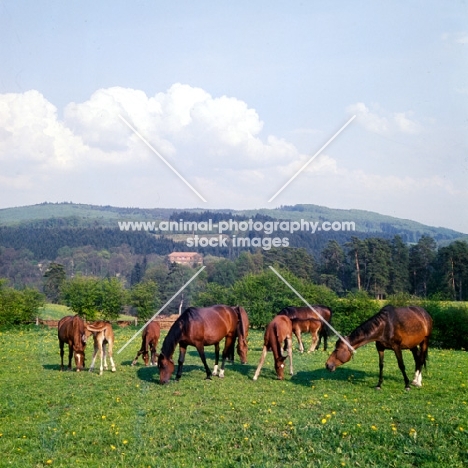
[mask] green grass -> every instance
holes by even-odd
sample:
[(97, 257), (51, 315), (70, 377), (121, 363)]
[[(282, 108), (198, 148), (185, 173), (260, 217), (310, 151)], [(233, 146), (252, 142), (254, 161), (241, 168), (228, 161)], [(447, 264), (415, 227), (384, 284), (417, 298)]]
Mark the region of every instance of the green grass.
[[(0, 329), (0, 466), (31, 467), (198, 467), (202, 466), (305, 467), (375, 466), (380, 467), (462, 467), (468, 464), (468, 424), (467, 391), (468, 353), (460, 351), (430, 349), (428, 368), (423, 374), (423, 388), (406, 391), (393, 354), (387, 351), (382, 391), (373, 388), (377, 381), (377, 354), (373, 345), (359, 349), (354, 359), (332, 374), (325, 372), (324, 363), (328, 354), (321, 351), (309, 355), (294, 353), (295, 376), (282, 382), (275, 379), (271, 352), (257, 382), (251, 381), (261, 352), (262, 332), (250, 331), (249, 365), (227, 365), (225, 378), (205, 381), (201, 361), (193, 348), (189, 348), (181, 381), (164, 386), (157, 385), (157, 368), (131, 367), (130, 363), (140, 345), (139, 337), (121, 353), (117, 352), (136, 330), (132, 327), (115, 329), (117, 373), (59, 372), (57, 329), (30, 326)], [(405, 352), (406, 365), (413, 370), (411, 353)], [(212, 348), (207, 348), (209, 363), (213, 364)], [(90, 362), (91, 351), (88, 347), (87, 366)]]

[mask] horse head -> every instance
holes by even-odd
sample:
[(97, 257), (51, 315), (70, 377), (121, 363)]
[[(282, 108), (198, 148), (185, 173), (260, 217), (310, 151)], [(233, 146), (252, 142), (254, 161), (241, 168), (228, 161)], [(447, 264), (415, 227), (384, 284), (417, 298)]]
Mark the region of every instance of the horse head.
[(174, 371), (175, 367), (173, 360), (171, 358), (167, 358), (164, 354), (161, 353), (158, 358), (158, 367), (160, 374), (160, 384), (165, 384), (169, 383), (171, 376)]
[[(325, 365), (326, 369), (332, 372), (338, 367), (347, 362), (352, 358), (353, 354), (347, 343), (340, 338), (337, 342), (335, 349), (331, 354), (328, 359)], [(347, 342), (349, 340), (346, 338)]]
[(240, 358), (242, 364), (247, 364), (247, 358), (248, 348), (247, 341), (249, 322), (246, 310), (239, 306), (236, 306), (236, 310), (238, 318), (237, 331), (238, 339), (237, 348), (237, 352)]
[(275, 370), (277, 375), (277, 379), (279, 380), (283, 380), (284, 378), (284, 368), (285, 366), (284, 361), (286, 360), (287, 356), (281, 356), (276, 359), (275, 360)]

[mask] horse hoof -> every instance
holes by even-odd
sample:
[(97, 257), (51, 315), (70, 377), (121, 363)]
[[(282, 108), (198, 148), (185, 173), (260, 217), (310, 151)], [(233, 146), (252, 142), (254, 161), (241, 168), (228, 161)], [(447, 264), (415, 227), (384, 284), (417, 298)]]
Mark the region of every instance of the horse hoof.
[(212, 378), (211, 376), (208, 376), (204, 379), (206, 380), (210, 380), (211, 382)]
[(381, 390), (381, 385), (380, 387), (379, 385), (374, 388), (377, 390)]
[(115, 367), (113, 370), (112, 368), (112, 372), (116, 372), (116, 371)]
[(412, 385), (419, 388), (422, 387), (422, 384), (416, 381), (412, 381), (414, 382), (411, 382), (411, 386)]
[(410, 391), (410, 387), (408, 385), (406, 388), (405, 386), (405, 391)]

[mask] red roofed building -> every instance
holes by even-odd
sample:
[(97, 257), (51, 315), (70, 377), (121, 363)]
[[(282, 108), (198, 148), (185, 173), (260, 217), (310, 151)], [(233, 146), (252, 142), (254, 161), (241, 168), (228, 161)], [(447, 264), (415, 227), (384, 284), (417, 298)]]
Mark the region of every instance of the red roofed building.
[(203, 265), (203, 256), (196, 252), (174, 252), (168, 255), (168, 261), (171, 263), (175, 263), (187, 265)]

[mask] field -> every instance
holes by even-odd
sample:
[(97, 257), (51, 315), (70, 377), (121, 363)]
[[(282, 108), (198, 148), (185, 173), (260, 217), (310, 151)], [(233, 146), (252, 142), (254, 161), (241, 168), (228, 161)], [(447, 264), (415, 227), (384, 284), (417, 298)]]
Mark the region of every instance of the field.
[[(460, 467), (468, 465), (468, 352), (430, 349), (428, 368), (423, 374), (423, 387), (406, 392), (394, 355), (387, 351), (382, 391), (375, 390), (378, 369), (376, 349), (371, 345), (359, 349), (354, 359), (331, 375), (323, 368), (328, 353), (320, 351), (307, 355), (294, 352), (295, 375), (282, 382), (275, 379), (271, 353), (257, 382), (251, 381), (262, 347), (262, 331), (251, 330), (249, 338), (249, 364), (227, 365), (225, 378), (206, 381), (200, 359), (193, 348), (189, 348), (184, 373), (180, 382), (159, 386), (157, 368), (129, 365), (141, 343), (139, 337), (121, 353), (117, 352), (136, 331), (133, 327), (116, 329), (116, 355), (117, 373), (61, 372), (56, 329), (31, 325), (24, 328), (0, 328), (0, 467), (198, 467), (203, 466), (296, 467)], [(411, 353), (405, 352), (405, 361), (412, 374), (413, 368)], [(210, 364), (213, 358), (212, 348), (207, 348)], [(90, 345), (87, 350), (87, 366), (91, 357)]]

